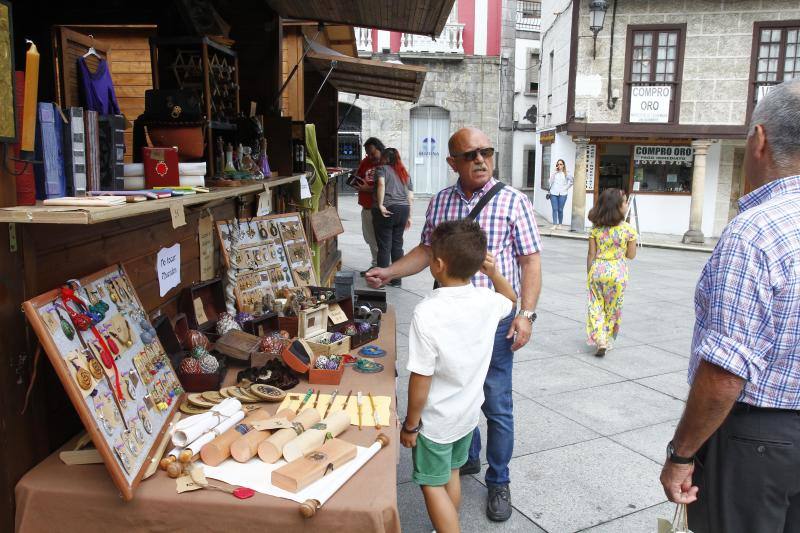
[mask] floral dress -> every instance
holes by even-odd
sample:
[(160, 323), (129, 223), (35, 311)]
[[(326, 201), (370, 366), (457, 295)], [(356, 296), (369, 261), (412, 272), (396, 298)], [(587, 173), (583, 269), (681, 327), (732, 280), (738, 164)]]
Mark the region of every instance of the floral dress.
[(620, 326), (624, 292), (629, 276), (628, 264), (625, 256), (628, 243), (637, 239), (637, 232), (629, 223), (624, 222), (614, 227), (603, 226), (595, 227), (590, 231), (590, 237), (596, 241), (597, 253), (588, 273), (588, 282), (589, 296), (587, 326), (588, 344), (606, 345), (617, 336)]

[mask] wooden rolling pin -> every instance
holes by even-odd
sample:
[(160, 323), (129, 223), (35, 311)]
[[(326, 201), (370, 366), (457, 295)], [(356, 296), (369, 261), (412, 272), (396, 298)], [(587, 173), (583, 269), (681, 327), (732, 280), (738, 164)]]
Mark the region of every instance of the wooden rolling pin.
[(289, 462), (296, 460), (322, 447), (326, 440), (326, 436), (329, 432), (335, 438), (350, 426), (350, 414), (344, 411), (337, 411), (324, 420), (310, 427), (304, 432), (283, 446), (283, 457)]
[(200, 455), (203, 462), (211, 466), (217, 466), (231, 455), (231, 444), (244, 434), (248, 432), (251, 424), (256, 421), (268, 419), (272, 417), (266, 409), (260, 408), (248, 414), (242, 421), (226, 431), (201, 448)]
[[(238, 437), (230, 446), (230, 453), (234, 460), (241, 462), (247, 462), (256, 455), (260, 444), (271, 435), (274, 431), (266, 430), (262, 431), (256, 430), (250, 430), (246, 433)], [(279, 412), (273, 418), (278, 419), (283, 418), (291, 421), (297, 416), (293, 409), (284, 409)]]
[(320, 413), (315, 409), (307, 409), (296, 416), (293, 422), (296, 426), (296, 429), (282, 429), (277, 431), (259, 444), (258, 453), (260, 459), (268, 463), (273, 463), (282, 457), (283, 446), (304, 431), (320, 421)]

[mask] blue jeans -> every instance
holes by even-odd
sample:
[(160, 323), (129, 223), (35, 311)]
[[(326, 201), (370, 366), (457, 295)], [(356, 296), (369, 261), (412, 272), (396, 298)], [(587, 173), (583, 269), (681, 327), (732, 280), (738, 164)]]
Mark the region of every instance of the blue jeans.
[(553, 224), (563, 224), (563, 213), (564, 209), (568, 196), (569, 195), (551, 195), (550, 199), (552, 210), (552, 214)]
[[(512, 386), (513, 353), (511, 349), (514, 339), (505, 339), (514, 317), (511, 315), (501, 320), (496, 331), (492, 358), (484, 386), (485, 400), (481, 408), (487, 420), (487, 446), (486, 455), (489, 466), (485, 479), (488, 486), (506, 485), (510, 482), (508, 465), (512, 457), (514, 441)], [(470, 462), (478, 460), (481, 448), (480, 428), (475, 428), (469, 454)]]

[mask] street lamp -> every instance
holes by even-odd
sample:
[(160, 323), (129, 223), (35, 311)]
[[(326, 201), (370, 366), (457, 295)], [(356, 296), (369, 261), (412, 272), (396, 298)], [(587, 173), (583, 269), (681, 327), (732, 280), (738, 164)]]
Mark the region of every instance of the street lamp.
[(605, 14), (607, 10), (608, 6), (607, 0), (592, 0), (589, 5), (590, 23), (590, 29), (593, 34), (593, 60), (596, 56), (596, 44), (597, 34), (603, 29)]

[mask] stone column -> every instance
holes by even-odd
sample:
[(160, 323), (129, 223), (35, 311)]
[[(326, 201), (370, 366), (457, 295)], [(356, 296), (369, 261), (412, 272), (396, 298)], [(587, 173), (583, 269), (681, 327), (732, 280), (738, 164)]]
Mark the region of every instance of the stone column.
[(572, 140), (577, 144), (576, 148), (575, 167), (573, 176), (574, 182), (572, 194), (571, 226), (569, 231), (585, 233), (586, 197), (586, 177), (587, 167), (586, 156), (589, 139), (582, 137), (577, 137)]
[(704, 198), (704, 189), (706, 173), (706, 159), (709, 147), (714, 141), (705, 139), (692, 141), (692, 145), (694, 152), (690, 214), (689, 229), (684, 235), (682, 241), (685, 244), (702, 244), (705, 240), (702, 231), (702, 221)]

